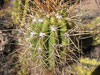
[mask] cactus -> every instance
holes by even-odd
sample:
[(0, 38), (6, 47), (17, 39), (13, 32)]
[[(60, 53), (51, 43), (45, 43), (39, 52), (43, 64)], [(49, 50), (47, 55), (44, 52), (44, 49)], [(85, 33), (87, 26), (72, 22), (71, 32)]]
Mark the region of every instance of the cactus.
[[(70, 46), (70, 41), (68, 37), (69, 37), (67, 33), (68, 30), (72, 28), (69, 24), (71, 22), (69, 22), (65, 19), (67, 15), (66, 16), (60, 15), (63, 13), (56, 14), (55, 12), (54, 14), (48, 17), (45, 16), (47, 15), (39, 15), (39, 14), (35, 15), (33, 19), (33, 21), (30, 27), (31, 30), (30, 35), (31, 35), (30, 42), (32, 43), (32, 47), (35, 48), (31, 51), (35, 52), (33, 51), (38, 51), (36, 52), (41, 54), (39, 54), (42, 58), (41, 57), (42, 63), (44, 62), (49, 69), (51, 69), (55, 67), (55, 63), (57, 62), (57, 57), (59, 58), (60, 62), (64, 62), (60, 60), (62, 60), (66, 59), (66, 58), (65, 54), (67, 50), (66, 48), (69, 44)], [(35, 57), (35, 58), (39, 58), (37, 57), (39, 56)], [(38, 15), (38, 17), (36, 16)]]
[[(76, 56), (79, 56), (78, 51), (80, 54), (80, 50), (78, 45), (79, 35), (74, 36), (74, 35), (72, 34), (77, 33), (73, 28), (77, 28), (74, 26), (76, 26), (72, 21), (68, 19), (68, 14), (71, 14), (67, 12), (66, 3), (62, 2), (64, 1), (62, 0), (60, 2), (57, 0), (56, 1), (52, 0), (46, 0), (41, 2), (37, 0), (32, 1), (28, 0), (24, 0), (26, 1), (24, 3), (23, 0), (20, 1), (16, 0), (18, 2), (15, 2), (16, 4), (14, 11), (12, 15), (13, 15), (14, 22), (17, 22), (21, 27), (26, 29), (27, 30), (25, 32), (29, 35), (25, 36), (25, 39), (29, 38), (28, 39), (26, 44), (28, 44), (32, 47), (30, 49), (29, 47), (29, 52), (28, 52), (32, 62), (37, 66), (37, 65), (49, 70), (53, 70), (57, 68), (57, 69), (62, 68), (66, 68), (64, 66), (71, 64), (73, 61), (76, 62), (77, 62), (76, 58), (79, 58)], [(23, 58), (25, 62), (29, 62), (30, 61), (25, 61), (28, 56), (26, 52), (26, 57), (25, 59)], [(32, 3), (33, 4), (29, 6), (30, 3)], [(22, 61), (21, 61), (22, 63), (24, 62)], [(28, 58), (27, 60), (29, 60)], [(62, 70), (64, 69), (60, 69)], [(22, 5), (24, 6), (21, 6)], [(71, 11), (72, 13), (72, 10)], [(21, 58), (22, 60), (22, 57)]]
[(99, 35), (100, 31), (100, 17), (98, 17), (88, 25), (88, 27), (92, 32), (93, 35), (94, 33), (93, 40), (94, 40), (93, 45), (95, 45), (100, 44), (100, 33)]
[(94, 70), (100, 63), (100, 61), (95, 60), (97, 59), (84, 58), (83, 57), (80, 59), (80, 63), (77, 65), (73, 65), (73, 67), (76, 74), (77, 72), (77, 75), (91, 75)]

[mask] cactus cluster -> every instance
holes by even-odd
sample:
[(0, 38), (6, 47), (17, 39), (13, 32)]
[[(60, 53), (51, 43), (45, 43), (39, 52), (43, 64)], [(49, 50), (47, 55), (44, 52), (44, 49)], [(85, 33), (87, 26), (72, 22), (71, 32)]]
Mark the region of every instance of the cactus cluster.
[[(16, 0), (15, 3), (15, 7), (12, 15), (13, 19), (14, 22), (18, 24), (23, 28), (24, 28), (29, 32), (25, 32), (28, 34), (25, 39), (27, 40), (27, 44), (28, 44), (32, 47), (29, 50), (31, 54), (30, 58), (33, 60), (30, 60), (36, 64), (36, 65), (44, 67), (44, 68), (49, 70), (53, 70), (57, 68), (64, 68), (64, 66), (68, 65), (74, 62), (78, 62), (77, 61), (76, 59), (78, 58), (76, 53), (80, 53), (78, 45), (75, 44), (72, 39), (76, 39), (72, 37), (75, 36), (70, 34), (75, 31), (74, 29), (75, 25), (68, 17), (68, 13), (66, 13), (67, 11), (65, 5), (63, 6), (65, 7), (61, 6), (60, 7), (61, 3), (59, 3), (59, 8), (57, 5), (58, 5), (55, 1), (52, 6), (52, 4), (48, 4), (47, 8), (46, 6), (44, 6), (40, 7), (39, 6), (39, 3), (35, 0), (35, 3), (31, 1), (31, 2), (27, 0), (23, 1), (23, 0), (20, 1)], [(27, 55), (25, 59), (21, 57), (22, 63), (27, 57)], [(55, 6), (54, 5), (58, 7), (56, 8), (52, 8)], [(64, 4), (62, 0), (62, 5)], [(37, 8), (39, 7), (41, 9), (39, 9)], [(47, 0), (48, 3), (49, 0)], [(31, 4), (31, 5), (28, 4), (32, 3)], [(37, 6), (35, 5), (36, 3), (37, 5)], [(43, 9), (42, 9), (43, 7), (45, 8)], [(28, 41), (27, 39), (28, 37)]]
[(13, 21), (21, 26), (21, 28), (22, 28), (26, 29), (24, 30), (25, 34), (29, 34), (26, 36), (25, 37), (25, 41), (27, 41), (28, 42), (23, 44), (28, 44), (30, 45), (26, 54), (26, 58), (21, 58), (23, 63), (28, 57), (30, 58), (26, 60), (28, 60), (30, 59), (27, 64), (31, 62), (30, 61), (34, 63), (37, 67), (37, 65), (42, 67), (43, 68), (50, 70), (55, 70), (53, 69), (59, 68), (60, 71), (62, 69), (60, 68), (65, 68), (65, 66), (70, 64), (74, 62), (77, 62), (78, 56), (79, 56), (81, 51), (80, 50), (81, 46), (84, 47), (89, 45), (92, 43), (91, 39), (92, 41), (91, 37), (87, 39), (88, 36), (91, 36), (91, 33), (89, 32), (85, 32), (87, 29), (82, 31), (79, 30), (83, 28), (78, 28), (81, 26), (76, 25), (71, 21), (69, 13), (70, 15), (72, 11), (72, 9), (70, 12), (69, 8), (67, 11), (68, 6), (66, 5), (69, 3), (64, 3), (64, 0), (59, 1), (57, 0), (47, 0), (43, 1), (35, 0), (15, 0), (15, 7), (12, 15), (13, 19)]
[(45, 15), (42, 15), (36, 14), (32, 20), (32, 22), (30, 26), (30, 41), (32, 45), (33, 49), (31, 50), (33, 54), (35, 62), (40, 64), (44, 64), (46, 66), (50, 69), (54, 68), (55, 66), (55, 64), (60, 63), (60, 64), (65, 62), (63, 61), (66, 61), (66, 55), (70, 55), (65, 53), (69, 52), (67, 51), (72, 51), (69, 47), (71, 43), (70, 38), (70, 34), (67, 32), (74, 27), (72, 25), (67, 19), (66, 21), (66, 16), (68, 15), (63, 15), (63, 13), (55, 13), (49, 16)]

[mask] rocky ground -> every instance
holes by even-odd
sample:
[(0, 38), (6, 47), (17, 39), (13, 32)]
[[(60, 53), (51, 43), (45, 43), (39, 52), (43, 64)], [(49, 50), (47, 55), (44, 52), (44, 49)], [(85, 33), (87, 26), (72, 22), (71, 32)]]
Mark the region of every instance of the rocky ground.
[(77, 6), (75, 12), (74, 10), (74, 15), (79, 15), (77, 18), (77, 20), (83, 24), (88, 24), (94, 19), (99, 16), (100, 16), (100, 9), (96, 2), (94, 1), (96, 0), (84, 0), (80, 2)]
[(17, 53), (15, 52), (18, 48), (16, 35), (17, 35), (16, 25), (14, 24), (13, 23), (11, 17), (12, 16), (8, 14), (8, 11), (6, 14), (6, 12), (0, 15), (0, 75), (16, 75), (15, 66), (15, 65), (17, 62), (17, 56), (16, 58)]

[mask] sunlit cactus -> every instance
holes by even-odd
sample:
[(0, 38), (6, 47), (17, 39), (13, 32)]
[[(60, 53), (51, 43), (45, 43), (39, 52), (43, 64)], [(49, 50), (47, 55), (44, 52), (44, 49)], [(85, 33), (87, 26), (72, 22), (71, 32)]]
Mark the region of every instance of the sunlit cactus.
[(48, 17), (48, 16), (43, 14), (43, 15), (41, 14), (40, 16), (39, 14), (35, 15), (33, 19), (32, 18), (32, 22), (30, 28), (31, 29), (30, 36), (30, 41), (32, 45), (33, 49), (31, 50), (36, 53), (40, 53), (36, 55), (39, 55), (39, 56), (35, 57), (36, 60), (35, 61), (37, 60), (37, 62), (39, 58), (37, 57), (41, 56), (40, 57), (42, 65), (44, 62), (44, 66), (46, 63), (46, 66), (50, 69), (54, 68), (57, 61), (58, 64), (58, 61), (63, 63), (64, 60), (66, 60), (66, 52), (68, 51), (67, 46), (71, 45), (70, 44), (69, 33), (66, 32), (72, 28), (69, 23), (70, 23), (70, 22), (66, 20), (66, 16), (68, 15), (64, 15), (63, 17), (62, 13), (55, 13), (57, 12), (54, 13)]
[[(100, 63), (100, 61), (98, 61), (95, 59), (86, 58), (82, 58), (81, 57), (80, 62), (77, 66), (75, 65), (73, 65), (74, 71), (75, 69), (75, 74), (80, 75), (92, 75), (92, 73), (95, 69), (97, 65), (98, 66)], [(93, 74), (95, 74), (94, 72)]]
[[(64, 4), (64, 0), (59, 1), (57, 0), (47, 0), (43, 1), (35, 0), (27, 0), (23, 1), (23, 0), (20, 1), (16, 0), (15, 5), (16, 3), (15, 8), (13, 14), (12, 13), (14, 21), (18, 23), (21, 28), (25, 28), (26, 29), (24, 34), (26, 34), (28, 35), (24, 37), (26, 42), (23, 44), (28, 44), (27, 51), (26, 55), (24, 55), (20, 58), (24, 60), (21, 60), (22, 63), (26, 59), (29, 60), (30, 59), (30, 61), (26, 61), (24, 62), (32, 63), (32, 62), (36, 65), (34, 66), (45, 68), (43, 69), (53, 70), (58, 69), (62, 71), (65, 66), (74, 63), (72, 62), (77, 62), (78, 57), (80, 53), (79, 40), (79, 36), (80, 36), (79, 32), (76, 31), (75, 28), (77, 29), (76, 25), (73, 23), (69, 17), (70, 17), (71, 13), (68, 12), (71, 10), (67, 10), (68, 8), (68, 2), (65, 2)], [(22, 58), (25, 56), (26, 58)], [(29, 57), (29, 59), (28, 59), (27, 58)], [(72, 13), (72, 10), (71, 11)]]
[(96, 20), (92, 21), (88, 26), (91, 31), (92, 31), (92, 34), (94, 34), (93, 38), (94, 40), (93, 45), (100, 44), (100, 17), (97, 17)]

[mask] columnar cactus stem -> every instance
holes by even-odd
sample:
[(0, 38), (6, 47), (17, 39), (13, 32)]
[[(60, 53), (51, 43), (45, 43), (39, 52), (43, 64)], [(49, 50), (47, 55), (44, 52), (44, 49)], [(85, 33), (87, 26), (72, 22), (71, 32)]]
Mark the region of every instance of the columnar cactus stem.
[(58, 35), (56, 27), (52, 26), (51, 27), (50, 33), (49, 46), (49, 59), (50, 69), (54, 68), (55, 60), (56, 56), (55, 58), (55, 49), (54, 49), (56, 44), (58, 43), (58, 38), (57, 33)]
[[(24, 6), (21, 13), (22, 15), (19, 17), (21, 18), (20, 21), (21, 23), (20, 24), (24, 22), (25, 22), (25, 27), (27, 30), (27, 26), (30, 33), (30, 38), (29, 36), (30, 44), (32, 44), (31, 53), (32, 51), (32, 56), (33, 56), (32, 58), (35, 64), (38, 64), (46, 68), (46, 69), (53, 70), (55, 68), (59, 67), (59, 65), (65, 64), (67, 63), (67, 59), (66, 61), (68, 54), (68, 48), (66, 47), (70, 46), (71, 40), (70, 42), (69, 37), (70, 37), (68, 31), (74, 27), (74, 24), (70, 21), (66, 19), (67, 17), (67, 13), (65, 13), (65, 6), (64, 9), (62, 9), (59, 7), (58, 9), (52, 8), (54, 7), (58, 5), (59, 5), (59, 4), (58, 0), (56, 0), (57, 2), (57, 4), (52, 2), (55, 2), (51, 0), (47, 0), (40, 2), (38, 1), (40, 0), (35, 0), (35, 3), (33, 1), (33, 7), (31, 10), (30, 7), (28, 5), (30, 0), (25, 0), (25, 4), (22, 3)], [(49, 9), (49, 8), (46, 4), (46, 2), (50, 5), (51, 5), (50, 9), (53, 9), (49, 11), (45, 11)], [(40, 6), (37, 6), (34, 4), (40, 5)], [(48, 3), (48, 1), (50, 2), (52, 3)], [(17, 6), (20, 6), (20, 2), (19, 5)], [(62, 3), (64, 2), (62, 1), (61, 1)], [(43, 12), (41, 11), (42, 9), (43, 11)], [(53, 3), (54, 5), (51, 4)], [(54, 11), (52, 10), (55, 9)], [(41, 5), (39, 4), (43, 4)], [(44, 9), (43, 7), (44, 5)], [(73, 51), (72, 49), (71, 51)], [(34, 8), (35, 7), (37, 8)]]

